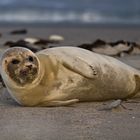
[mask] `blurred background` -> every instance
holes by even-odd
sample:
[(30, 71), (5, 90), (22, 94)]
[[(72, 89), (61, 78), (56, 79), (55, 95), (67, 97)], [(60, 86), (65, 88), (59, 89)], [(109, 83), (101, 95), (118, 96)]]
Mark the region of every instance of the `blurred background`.
[(90, 25), (97, 24), (117, 24), (121, 25), (125, 24), (130, 25), (139, 25), (140, 23), (140, 1), (138, 0), (0, 0), (0, 24), (4, 24), (8, 23), (15, 24), (19, 23), (26, 24), (65, 24), (63, 23), (72, 24), (78, 24), (87, 25), (92, 24)]

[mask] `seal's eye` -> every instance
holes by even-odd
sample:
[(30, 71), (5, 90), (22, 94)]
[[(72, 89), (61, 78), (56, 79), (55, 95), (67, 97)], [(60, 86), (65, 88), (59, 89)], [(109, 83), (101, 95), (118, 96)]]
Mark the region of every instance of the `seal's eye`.
[(13, 64), (19, 64), (21, 62), (17, 59), (14, 59), (10, 62)]
[(32, 56), (29, 56), (28, 59), (30, 62), (33, 62), (34, 60)]

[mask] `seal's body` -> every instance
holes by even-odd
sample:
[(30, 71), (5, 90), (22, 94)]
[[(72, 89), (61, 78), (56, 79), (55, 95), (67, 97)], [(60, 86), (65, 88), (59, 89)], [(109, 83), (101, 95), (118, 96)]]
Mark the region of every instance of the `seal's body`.
[[(4, 54), (2, 58), (1, 67), (1, 73), (4, 81), (9, 91), (16, 101), (22, 105), (27, 106), (60, 106), (72, 104), (79, 101), (102, 101), (112, 99), (123, 99), (135, 97), (140, 91), (140, 71), (137, 70), (121, 62), (114, 58), (107, 56), (98, 54), (82, 49), (74, 47), (60, 47), (43, 50), (35, 54), (29, 50), (24, 48), (17, 48), (8, 49)], [(19, 63), (15, 64), (9, 65), (13, 59), (12, 57), (20, 54), (16, 52), (23, 53)], [(9, 68), (13, 67), (17, 72), (13, 74)], [(23, 67), (27, 65), (33, 65), (28, 68)], [(16, 76), (19, 78), (12, 78)]]

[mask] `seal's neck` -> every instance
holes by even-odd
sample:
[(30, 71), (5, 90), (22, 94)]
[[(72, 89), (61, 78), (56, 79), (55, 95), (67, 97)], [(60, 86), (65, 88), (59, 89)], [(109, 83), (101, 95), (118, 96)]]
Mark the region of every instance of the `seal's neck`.
[(57, 78), (58, 73), (59, 65), (58, 61), (54, 58), (56, 57), (46, 55), (44, 54), (38, 54), (38, 58), (42, 66), (42, 68), (44, 72), (43, 78), (41, 80), (41, 84), (45, 85), (46, 87), (47, 85), (47, 88), (51, 87)]

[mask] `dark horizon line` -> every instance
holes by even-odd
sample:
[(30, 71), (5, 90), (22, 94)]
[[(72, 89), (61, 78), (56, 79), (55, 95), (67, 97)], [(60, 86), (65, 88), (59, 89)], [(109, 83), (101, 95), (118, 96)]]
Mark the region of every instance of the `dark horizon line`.
[(33, 22), (31, 23), (17, 22), (0, 22), (0, 26), (6, 27), (9, 26), (7, 27), (14, 26), (24, 26), (27, 27), (25, 26), (29, 27), (27, 26), (31, 27), (29, 26), (36, 27), (140, 27), (140, 23), (72, 23), (68, 22), (54, 23), (37, 23)]

